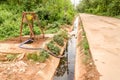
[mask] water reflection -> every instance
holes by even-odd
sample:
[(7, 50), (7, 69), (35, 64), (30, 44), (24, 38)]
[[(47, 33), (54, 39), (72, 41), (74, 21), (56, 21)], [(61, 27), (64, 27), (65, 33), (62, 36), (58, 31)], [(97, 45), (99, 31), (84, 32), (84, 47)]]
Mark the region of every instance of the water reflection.
[(74, 72), (75, 60), (76, 46), (76, 40), (77, 36), (76, 38), (77, 34), (78, 26), (78, 22), (79, 18), (77, 17), (74, 23), (74, 27), (73, 31), (75, 35), (76, 36), (72, 36), (70, 40), (68, 41), (68, 45), (66, 47), (67, 51), (66, 49), (64, 53), (66, 56), (60, 60), (60, 63), (57, 69), (53, 80), (74, 80)]
[(64, 75), (68, 68), (67, 62), (67, 58), (65, 57), (61, 59), (60, 62), (60, 63), (56, 71), (55, 76), (59, 77)]
[(68, 68), (68, 61), (67, 54), (67, 50), (65, 50), (64, 53), (65, 57), (61, 58), (60, 63), (55, 73), (55, 75), (53, 80), (67, 80)]

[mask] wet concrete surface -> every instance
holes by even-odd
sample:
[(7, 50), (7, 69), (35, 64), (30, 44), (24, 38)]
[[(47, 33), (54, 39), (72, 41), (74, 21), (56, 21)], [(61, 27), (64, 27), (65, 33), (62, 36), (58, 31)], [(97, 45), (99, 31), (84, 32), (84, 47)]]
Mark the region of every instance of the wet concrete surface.
[(74, 74), (75, 70), (74, 69), (75, 64), (75, 60), (76, 46), (76, 41), (75, 37), (71, 37), (73, 38), (69, 41), (68, 50), (68, 80), (74, 80)]

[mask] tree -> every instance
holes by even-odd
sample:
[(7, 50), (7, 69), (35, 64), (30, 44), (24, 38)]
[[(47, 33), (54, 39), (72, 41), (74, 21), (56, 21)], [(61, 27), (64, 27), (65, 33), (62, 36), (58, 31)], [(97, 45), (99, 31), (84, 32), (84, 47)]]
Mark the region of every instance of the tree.
[(97, 14), (106, 15), (111, 16), (115, 16), (120, 15), (120, 7), (119, 9), (120, 5), (120, 1), (118, 0), (82, 0), (80, 4), (77, 6), (77, 10), (80, 12), (85, 12)]

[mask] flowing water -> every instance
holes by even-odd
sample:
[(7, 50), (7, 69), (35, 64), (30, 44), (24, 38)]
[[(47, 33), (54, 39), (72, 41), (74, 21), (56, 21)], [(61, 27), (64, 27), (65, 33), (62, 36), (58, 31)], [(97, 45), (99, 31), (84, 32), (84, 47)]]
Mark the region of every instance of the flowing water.
[(76, 39), (78, 27), (79, 19), (79, 17), (77, 17), (74, 23), (74, 27), (72, 33), (71, 31), (71, 35), (75, 35), (73, 36), (69, 39), (68, 44), (65, 51), (64, 52), (65, 57), (63, 58), (61, 58), (60, 63), (57, 69), (53, 80), (74, 80), (74, 75), (75, 69), (74, 71), (75, 65), (75, 61), (76, 47)]

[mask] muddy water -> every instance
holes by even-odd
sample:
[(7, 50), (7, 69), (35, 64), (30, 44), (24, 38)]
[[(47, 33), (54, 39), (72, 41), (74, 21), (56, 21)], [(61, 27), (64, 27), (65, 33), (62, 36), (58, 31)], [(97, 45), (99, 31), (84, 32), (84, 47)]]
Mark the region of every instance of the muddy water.
[(70, 35), (74, 35), (69, 39), (68, 44), (66, 48), (68, 50), (65, 50), (64, 55), (65, 53), (65, 57), (63, 58), (61, 58), (60, 63), (57, 69), (53, 80), (74, 80), (74, 72), (75, 72), (74, 68), (75, 64), (75, 60), (76, 46), (76, 39), (78, 27), (78, 21), (79, 17), (77, 17), (74, 23), (74, 27), (73, 30), (70, 34)]

